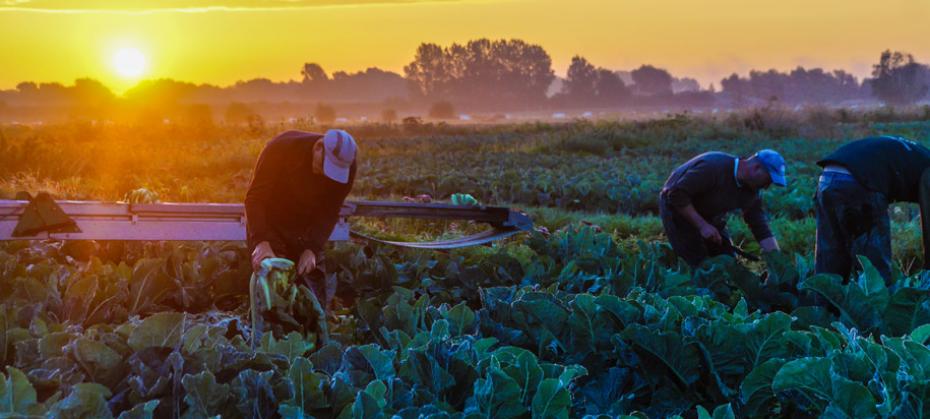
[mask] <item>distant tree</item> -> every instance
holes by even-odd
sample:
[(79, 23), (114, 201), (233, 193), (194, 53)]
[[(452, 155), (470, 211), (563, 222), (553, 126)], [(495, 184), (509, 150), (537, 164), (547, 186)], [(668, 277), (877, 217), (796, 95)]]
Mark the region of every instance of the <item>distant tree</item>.
[(849, 91), (850, 93), (854, 94), (860, 90), (861, 86), (857, 78), (853, 75), (843, 70), (834, 70), (832, 73), (834, 79), (837, 80), (838, 85), (845, 90)]
[(837, 102), (857, 98), (862, 96), (860, 84), (854, 76), (842, 70), (826, 71), (820, 68), (806, 69), (802, 67), (798, 67), (789, 72), (780, 72), (773, 69), (765, 71), (751, 70), (748, 78), (742, 78), (734, 74), (720, 81), (724, 93), (732, 97), (740, 104), (747, 99), (753, 99), (759, 102), (774, 99), (780, 102), (801, 104), (806, 103), (820, 104), (830, 102)]
[(29, 93), (38, 90), (37, 84), (34, 82), (25, 81), (27, 82), (21, 82), (16, 85), (16, 89), (21, 93)]
[(565, 93), (576, 102), (587, 101), (593, 99), (596, 94), (598, 75), (597, 69), (583, 57), (577, 55), (572, 58), (571, 63), (567, 71), (564, 87)]
[(71, 106), (70, 116), (82, 119), (103, 119), (108, 117), (116, 102), (116, 95), (111, 92), (107, 87), (97, 80), (84, 78), (75, 80), (74, 86), (69, 88), (65, 88), (59, 91), (58, 99), (65, 103), (69, 103)]
[(131, 103), (140, 104), (168, 110), (173, 108), (195, 96), (200, 87), (191, 83), (181, 82), (169, 79), (159, 79), (142, 81), (127, 91), (123, 94), (124, 98)]
[(332, 106), (320, 103), (316, 107), (314, 113), (314, 117), (317, 122), (324, 124), (331, 124), (335, 121), (336, 117), (336, 110)]
[(381, 113), (381, 121), (388, 124), (392, 124), (396, 122), (398, 117), (397, 113), (395, 109), (384, 109)]
[(763, 98), (767, 100), (779, 100), (784, 99), (787, 87), (789, 83), (789, 76), (772, 69), (764, 72), (760, 71), (750, 71), (750, 83), (754, 97)]
[(539, 45), (530, 44), (518, 39), (492, 41), (486, 45), (490, 61), (489, 72), (486, 79), (494, 81), (490, 84), (484, 83), (479, 84), (489, 87), (478, 97), (485, 100), (500, 101), (506, 103), (531, 103), (545, 100), (548, 87), (555, 78), (551, 65), (551, 59), (547, 52)]
[(304, 63), (301, 73), (304, 83), (317, 83), (322, 82), (329, 81), (328, 75), (320, 65), (316, 63)]
[(599, 103), (606, 105), (615, 105), (629, 97), (630, 93), (624, 82), (616, 72), (602, 68), (598, 68), (596, 72), (595, 85), (596, 96)]
[(466, 45), (454, 44), (445, 48), (435, 44), (421, 44), (412, 62), (405, 67), (405, 74), (411, 82), (416, 95), (435, 100), (448, 100), (453, 98), (457, 101), (475, 102), (496, 105), (522, 103), (545, 100), (547, 89), (555, 77), (551, 67), (551, 59), (542, 47), (519, 40), (496, 40), (481, 39), (470, 41)]
[(743, 89), (744, 82), (735, 72), (729, 76), (721, 80), (721, 86), (722, 92), (732, 94), (741, 94)]
[(439, 119), (452, 119), (455, 117), (455, 113), (454, 106), (450, 102), (446, 101), (441, 101), (433, 104), (430, 108), (428, 114), (430, 118)]
[(636, 91), (641, 94), (648, 95), (672, 95), (672, 77), (668, 71), (649, 65), (644, 65), (630, 72), (632, 77)]
[(333, 73), (330, 82), (326, 84), (327, 88), (324, 92), (331, 97), (337, 98), (341, 101), (381, 101), (393, 98), (408, 96), (409, 90), (408, 81), (398, 74), (372, 67), (363, 71), (352, 73), (338, 71)]
[(581, 56), (574, 56), (567, 72), (567, 77), (564, 83), (563, 93), (568, 100), (577, 105), (617, 105), (629, 95), (629, 91), (618, 73), (604, 68), (597, 68)]
[(879, 63), (873, 66), (871, 85), (872, 92), (875, 97), (888, 104), (901, 105), (913, 104), (927, 95), (928, 89), (928, 67), (916, 62), (911, 54), (887, 50), (881, 54)]
[(86, 78), (76, 79), (72, 92), (77, 102), (80, 106), (92, 106), (97, 107), (110, 105), (116, 98), (115, 94), (107, 87), (100, 82), (96, 80)]
[(423, 43), (418, 47), (413, 61), (403, 68), (407, 79), (411, 80), (418, 94), (427, 97), (434, 97), (443, 95), (448, 93), (447, 89), (452, 78), (450, 74), (451, 60), (448, 53), (440, 46), (432, 43)]
[(859, 95), (860, 86), (856, 77), (842, 70), (826, 71), (820, 68), (805, 69), (799, 66), (790, 72), (785, 82), (783, 97), (787, 102), (803, 103), (818, 103), (837, 102), (853, 98)]
[(38, 86), (35, 82), (30, 82), (21, 82), (16, 85), (17, 97), (21, 103), (28, 103), (33, 104), (37, 102), (43, 102), (42, 98), (40, 98)]
[[(295, 81), (276, 82), (265, 78), (238, 81), (230, 86), (220, 87), (215, 85), (187, 83), (169, 79), (158, 79), (141, 81), (118, 97), (98, 81), (89, 79), (79, 79), (71, 86), (55, 83), (22, 82), (17, 85), (16, 89), (0, 90), (0, 98), (8, 103), (11, 107), (36, 106), (46, 109), (50, 106), (95, 108), (103, 110), (109, 107), (113, 116), (130, 119), (144, 108), (151, 110), (153, 115), (168, 117), (178, 113), (180, 107), (198, 103), (220, 104), (216, 114), (218, 122), (222, 121), (226, 105), (232, 102), (256, 104), (314, 102), (332, 103), (336, 101), (373, 104), (386, 103), (389, 99), (406, 104), (409, 100), (409, 82), (399, 74), (374, 68), (358, 72), (335, 72), (329, 81), (320, 83)], [(324, 73), (308, 70), (307, 75), (318, 74), (322, 78)]]
[(735, 73), (734, 73), (729, 76), (721, 80), (720, 84), (722, 93), (731, 97), (737, 106), (743, 106), (747, 93), (747, 82), (742, 79)]
[(239, 81), (229, 88), (229, 93), (238, 100), (253, 102), (263, 102), (295, 100), (301, 97), (299, 95), (302, 89), (313, 85), (308, 85), (296, 82), (278, 83), (266, 78), (258, 78), (245, 81)]

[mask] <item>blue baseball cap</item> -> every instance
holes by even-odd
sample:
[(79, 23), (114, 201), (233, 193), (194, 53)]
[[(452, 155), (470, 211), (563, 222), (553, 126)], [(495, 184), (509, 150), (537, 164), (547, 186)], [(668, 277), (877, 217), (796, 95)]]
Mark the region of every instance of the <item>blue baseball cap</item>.
[(357, 145), (353, 137), (345, 131), (340, 129), (330, 129), (325, 134), (323, 138), (324, 150), (323, 169), (324, 175), (335, 181), (343, 184), (348, 183), (352, 163), (355, 161), (357, 150)]
[(764, 149), (757, 152), (753, 157), (759, 160), (767, 170), (769, 173), (773, 184), (784, 187), (787, 183), (785, 174), (786, 166), (784, 158), (776, 151), (769, 149)]

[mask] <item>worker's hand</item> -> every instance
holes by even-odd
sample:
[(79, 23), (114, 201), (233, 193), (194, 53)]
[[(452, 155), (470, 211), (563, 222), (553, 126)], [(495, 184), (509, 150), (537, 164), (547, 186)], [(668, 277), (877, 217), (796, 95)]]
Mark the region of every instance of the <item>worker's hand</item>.
[(253, 271), (258, 271), (261, 263), (264, 259), (269, 258), (275, 258), (276, 256), (273, 251), (269, 242), (263, 241), (258, 244), (253, 251), (251, 256), (251, 260)]
[(312, 250), (308, 249), (301, 254), (298, 264), (297, 271), (297, 275), (302, 275), (308, 273), (312, 271), (316, 268), (317, 262), (315, 253)]
[(722, 237), (717, 228), (712, 225), (708, 223), (704, 223), (700, 229), (700, 233), (702, 237), (706, 240), (719, 245), (722, 243)]

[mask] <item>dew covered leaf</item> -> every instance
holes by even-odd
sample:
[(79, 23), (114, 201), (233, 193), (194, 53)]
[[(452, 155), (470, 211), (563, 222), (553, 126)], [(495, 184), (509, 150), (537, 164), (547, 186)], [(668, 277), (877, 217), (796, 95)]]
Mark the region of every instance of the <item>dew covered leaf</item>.
[(173, 348), (179, 345), (182, 336), (186, 315), (183, 313), (171, 312), (161, 312), (148, 317), (141, 322), (130, 334), (127, 342), (130, 347), (137, 351), (151, 347), (162, 347)]

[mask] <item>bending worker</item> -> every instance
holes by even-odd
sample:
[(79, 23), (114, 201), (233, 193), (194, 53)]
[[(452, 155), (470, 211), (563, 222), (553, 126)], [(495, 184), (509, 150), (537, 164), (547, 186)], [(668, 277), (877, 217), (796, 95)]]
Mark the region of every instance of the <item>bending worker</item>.
[(930, 202), (930, 178), (927, 170), (930, 166), (930, 150), (914, 141), (898, 137), (886, 136), (862, 139), (845, 144), (817, 163), (824, 168), (820, 178), (815, 200), (817, 225), (815, 260), (815, 273), (834, 273), (846, 279), (855, 268), (855, 256), (862, 255), (868, 258), (888, 284), (891, 280), (891, 244), (888, 205), (893, 202), (915, 202), (920, 204), (924, 253), (924, 270), (930, 266), (928, 254), (928, 206)]
[(726, 217), (729, 212), (740, 208), (743, 217), (764, 252), (779, 250), (778, 243), (769, 226), (760, 192), (772, 184), (786, 186), (785, 163), (781, 155), (772, 150), (762, 150), (750, 157), (744, 158), (721, 152), (709, 152), (698, 155), (674, 170), (666, 182), (660, 194), (660, 215), (666, 235), (675, 253), (694, 268), (707, 258), (722, 254), (734, 255), (735, 250), (726, 230)]
[[(264, 258), (282, 257), (296, 261), (297, 275), (309, 286), (313, 285), (307, 275), (316, 269), (322, 250), (339, 218), (339, 212), (353, 184), (355, 175), (357, 147), (355, 140), (346, 131), (331, 129), (325, 135), (293, 130), (282, 133), (266, 144), (257, 161), (245, 200), (247, 224), (247, 238), (253, 270), (257, 270)], [(318, 290), (311, 287), (323, 299)]]

